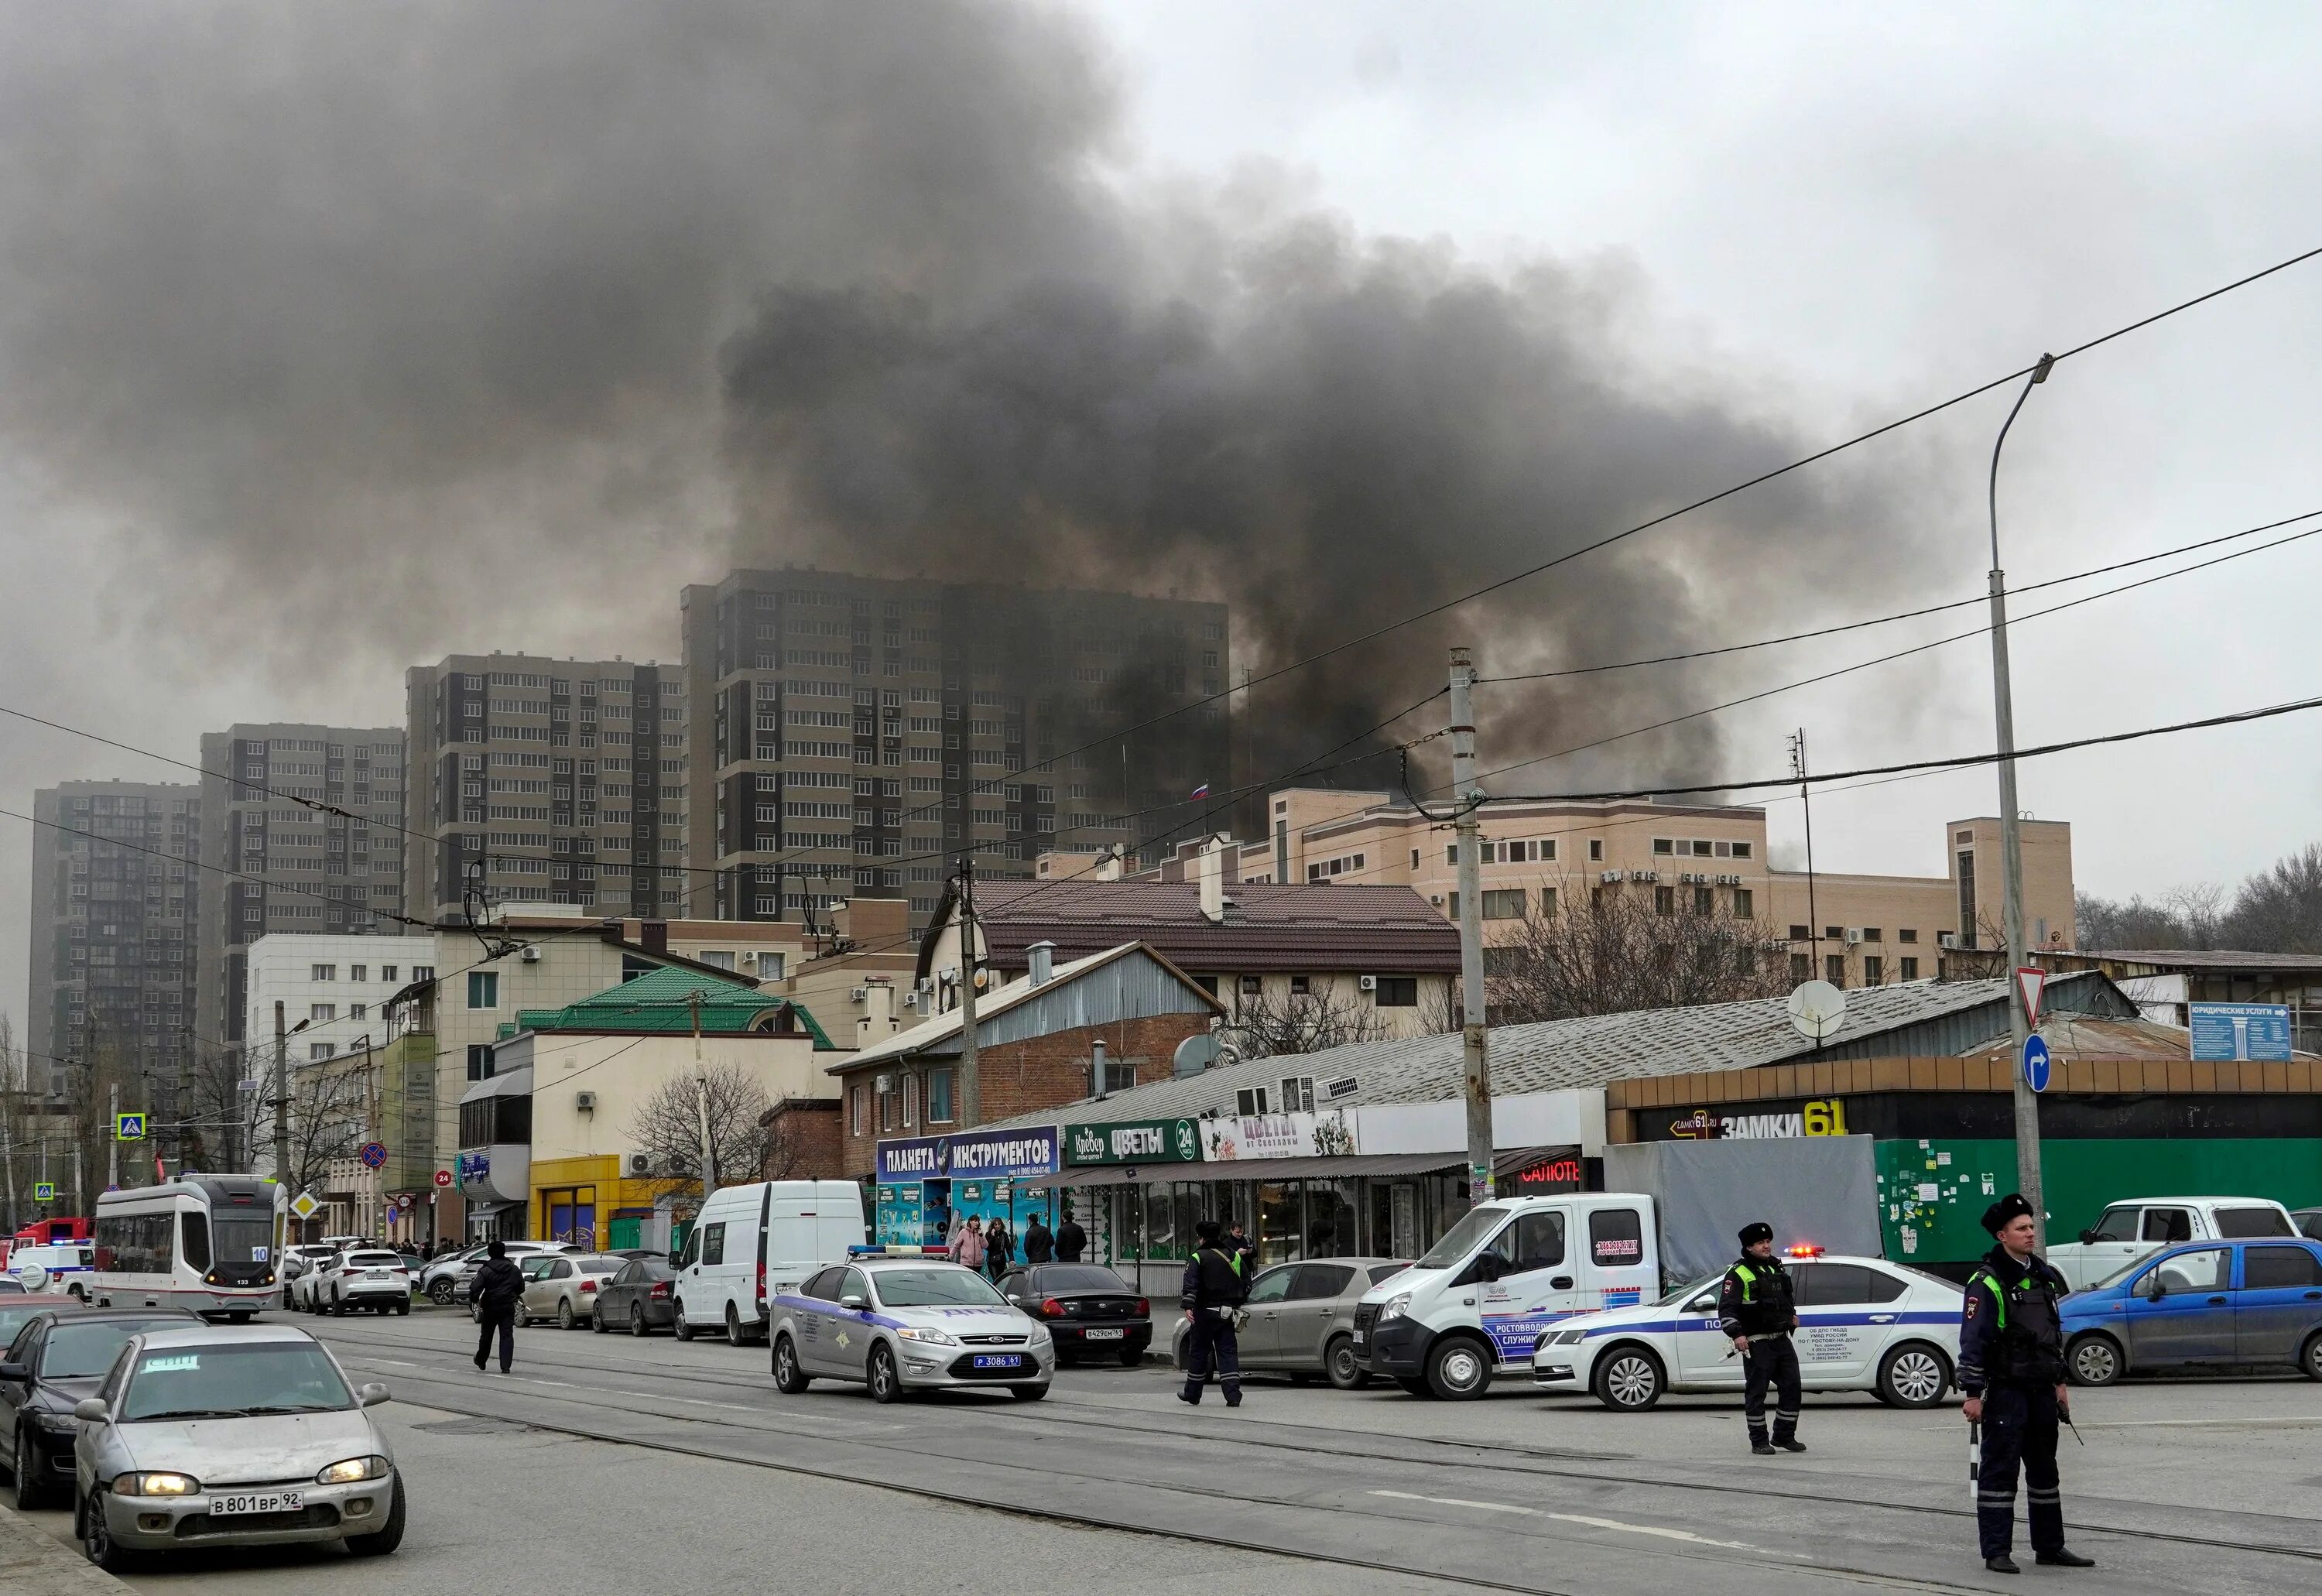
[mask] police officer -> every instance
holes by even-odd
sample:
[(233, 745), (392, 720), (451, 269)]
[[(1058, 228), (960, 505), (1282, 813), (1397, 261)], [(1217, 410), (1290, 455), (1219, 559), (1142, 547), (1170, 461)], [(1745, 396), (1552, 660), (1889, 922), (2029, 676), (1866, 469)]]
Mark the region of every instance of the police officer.
[[(1807, 1448), (1795, 1437), (1801, 1400), (1800, 1367), (1790, 1333), (1798, 1326), (1793, 1283), (1782, 1263), (1773, 1256), (1773, 1227), (1762, 1221), (1746, 1226), (1738, 1233), (1743, 1254), (1725, 1273), (1720, 1297), (1720, 1328), (1744, 1359), (1746, 1421), (1753, 1455), (1773, 1456), (1778, 1449), (1801, 1453)], [(1770, 1441), (1765, 1422), (1764, 1401), (1769, 1382), (1776, 1388), (1778, 1405)]]
[(1981, 1221), (1997, 1243), (1969, 1280), (1963, 1302), (1959, 1375), (1967, 1421), (1983, 1425), (1977, 1497), (1979, 1543), (1988, 1571), (2007, 1573), (2020, 1572), (2012, 1556), (2014, 1507), (2019, 1461), (2027, 1489), (2031, 1541), (2039, 1564), (2093, 1567), (2093, 1560), (2066, 1549), (2057, 1460), (2060, 1419), (2070, 1417), (2057, 1300), (2070, 1289), (2062, 1275), (2033, 1252), (2035, 1227), (2032, 1205), (2020, 1194), (2009, 1194), (1987, 1209)]
[(1220, 1245), (1220, 1227), (1215, 1219), (1203, 1219), (1194, 1227), (1198, 1245), (1184, 1273), (1180, 1302), (1191, 1318), (1186, 1380), (1179, 1399), (1193, 1406), (1200, 1403), (1202, 1387), (1214, 1363), (1230, 1409), (1241, 1403), (1241, 1386), (1234, 1311), (1247, 1300), (1248, 1289), (1240, 1255)]

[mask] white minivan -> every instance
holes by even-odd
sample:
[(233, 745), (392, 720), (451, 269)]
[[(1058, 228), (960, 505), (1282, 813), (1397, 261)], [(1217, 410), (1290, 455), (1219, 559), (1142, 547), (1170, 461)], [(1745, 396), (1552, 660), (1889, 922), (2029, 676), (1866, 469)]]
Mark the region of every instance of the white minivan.
[(1549, 1327), (1577, 1315), (1636, 1305), (1659, 1293), (1656, 1208), (1650, 1196), (1625, 1193), (1571, 1193), (1553, 1196), (1495, 1199), (1474, 1207), (1416, 1263), (1368, 1291), (1355, 1310), (1353, 1352), (1367, 1372), (1390, 1377), (1410, 1393), (1455, 1400), (1480, 1397), (1501, 1370), (1530, 1375), (1534, 1347)]
[(2095, 1225), (2081, 1232), (2077, 1242), (2052, 1242), (2046, 1258), (2062, 1273), (2071, 1290), (2084, 1290), (2125, 1268), (2129, 1263), (2165, 1246), (2184, 1242), (2296, 1236), (2299, 1233), (2288, 1208), (2276, 1200), (2252, 1198), (2176, 1197), (2121, 1199), (2108, 1205)]
[(679, 1340), (690, 1340), (697, 1333), (720, 1329), (733, 1345), (763, 1337), (768, 1323), (768, 1302), (828, 1263), (845, 1260), (848, 1247), (865, 1244), (866, 1236), (860, 1186), (852, 1181), (827, 1180), (760, 1182), (718, 1189), (706, 1202), (682, 1250), (674, 1257), (673, 1328)]

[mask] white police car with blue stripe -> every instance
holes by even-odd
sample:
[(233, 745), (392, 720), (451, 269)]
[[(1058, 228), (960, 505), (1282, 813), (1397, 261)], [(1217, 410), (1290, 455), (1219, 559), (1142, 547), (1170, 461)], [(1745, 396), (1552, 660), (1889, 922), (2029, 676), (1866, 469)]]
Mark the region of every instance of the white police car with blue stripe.
[[(1805, 1391), (1867, 1391), (1897, 1408), (1928, 1408), (1939, 1403), (1952, 1386), (1958, 1360), (1962, 1290), (1936, 1276), (1873, 1257), (1807, 1255), (1802, 1247), (1786, 1260), (1793, 1278), (1800, 1325), (1794, 1336)], [(1740, 1391), (1744, 1364), (1718, 1325), (1719, 1275), (1695, 1281), (1650, 1305), (1602, 1312), (1541, 1335), (1532, 1355), (1534, 1385), (1545, 1391), (1590, 1392), (1615, 1410), (1642, 1411), (1668, 1392)]]
[(1047, 1327), (1010, 1304), (979, 1272), (945, 1260), (939, 1249), (856, 1247), (845, 1263), (827, 1265), (770, 1303), (771, 1362), (776, 1389), (785, 1394), (802, 1393), (815, 1378), (862, 1382), (877, 1402), (891, 1402), (909, 1390), (1000, 1387), (1028, 1401), (1047, 1396), (1055, 1366), (1054, 1342)]

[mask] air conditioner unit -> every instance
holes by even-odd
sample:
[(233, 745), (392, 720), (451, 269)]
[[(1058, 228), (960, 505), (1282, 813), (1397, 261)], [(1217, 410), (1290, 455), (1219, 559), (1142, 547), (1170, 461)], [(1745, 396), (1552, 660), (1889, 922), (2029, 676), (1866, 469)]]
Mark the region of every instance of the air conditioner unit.
[(526, 945), (521, 950), (520, 958), (522, 962), (535, 963), (540, 962), (543, 955), (540, 948), (536, 945)]
[(1848, 927), (1844, 929), (1843, 942), (1850, 946), (1859, 944), (1865, 940), (1863, 927)]
[(1631, 872), (1629, 878), (1632, 882), (1644, 883), (1658, 883), (1659, 877), (1657, 870), (1641, 870)]
[(887, 1074), (880, 1074), (875, 1077), (874, 1089), (877, 1095), (885, 1096), (893, 1090), (893, 1076)]
[(920, 1008), (921, 994), (915, 990), (903, 994), (903, 1006), (908, 1009), (916, 1011)]
[(863, 1003), (867, 1001), (867, 987), (856, 987), (850, 990), (850, 1001), (856, 1003)]
[(1377, 987), (1377, 979), (1376, 975), (1366, 974), (1358, 977), (1358, 989), (1364, 991), (1376, 991)]
[(1441, 907), (1445, 901), (1443, 894), (1435, 894), (1431, 896), (1430, 901), (1433, 906)]
[(597, 1095), (593, 1090), (582, 1090), (575, 1091), (574, 1103), (575, 1109), (581, 1112), (593, 1112), (597, 1106)]
[(1608, 871), (1601, 873), (1600, 881), (1605, 884), (1620, 884), (1624, 879), (1623, 872), (1619, 871)]
[(1938, 946), (1944, 949), (1956, 948), (1959, 944), (1956, 933), (1949, 931), (1939, 931), (1937, 937)]
[(625, 1177), (634, 1178), (651, 1175), (654, 1172), (652, 1155), (645, 1153), (634, 1152), (624, 1155), (622, 1165)]

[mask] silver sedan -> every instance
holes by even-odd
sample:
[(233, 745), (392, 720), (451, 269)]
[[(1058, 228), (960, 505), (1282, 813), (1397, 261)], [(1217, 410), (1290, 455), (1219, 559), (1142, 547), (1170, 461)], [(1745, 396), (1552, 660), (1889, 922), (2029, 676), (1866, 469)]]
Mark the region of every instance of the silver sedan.
[(866, 1257), (823, 1269), (770, 1305), (772, 1373), (778, 1391), (801, 1393), (816, 1377), (863, 1382), (874, 1400), (890, 1403), (909, 1390), (998, 1386), (1022, 1400), (1046, 1397), (1055, 1367), (1055, 1346), (1047, 1327), (1008, 1302), (979, 1272), (930, 1258)]
[(343, 1541), (356, 1555), (392, 1553), (403, 1538), (406, 1509), (404, 1487), (388, 1442), (364, 1409), (389, 1399), (384, 1385), (352, 1388), (331, 1353), (305, 1331), (288, 1325), (150, 1331), (129, 1341), (97, 1391), (73, 1409), (81, 1426), (76, 1451), (75, 1528), (91, 1562), (114, 1573), (144, 1552), (209, 1546)]

